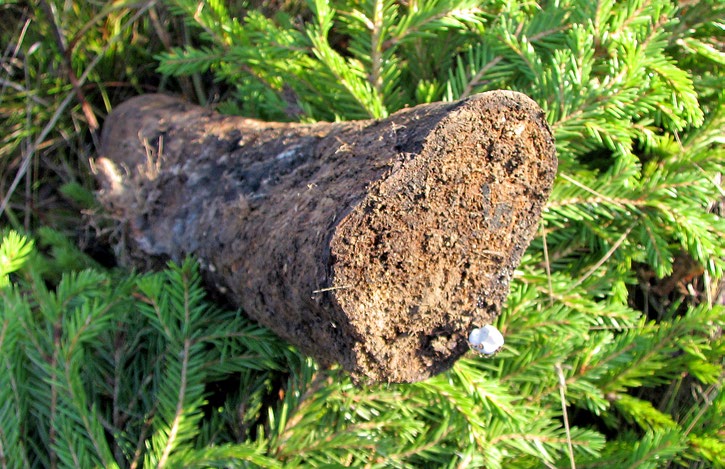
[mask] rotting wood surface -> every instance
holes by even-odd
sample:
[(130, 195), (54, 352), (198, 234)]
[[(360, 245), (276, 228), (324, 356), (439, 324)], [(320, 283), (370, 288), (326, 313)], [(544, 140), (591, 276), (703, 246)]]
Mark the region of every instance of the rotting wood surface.
[(495, 90), (452, 103), (434, 103), (403, 110), (384, 120), (308, 124), (267, 123), (250, 119), (227, 116), (163, 95), (141, 95), (121, 105), (109, 116), (104, 126), (102, 155), (96, 162), (101, 201), (121, 226), (123, 259), (141, 269), (157, 268), (170, 259), (179, 261), (191, 253), (199, 259), (206, 284), (252, 317), (324, 364), (338, 362), (356, 378), (370, 381), (415, 382), (446, 370), (468, 350), (467, 339), (470, 329), (491, 323), (500, 312), (514, 271), (534, 233), (555, 176), (557, 163), (553, 138), (541, 109), (522, 93)]

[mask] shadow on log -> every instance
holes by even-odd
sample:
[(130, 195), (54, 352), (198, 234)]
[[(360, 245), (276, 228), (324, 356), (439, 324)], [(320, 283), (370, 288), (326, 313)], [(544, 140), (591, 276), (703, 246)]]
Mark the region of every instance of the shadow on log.
[(557, 165), (553, 137), (540, 108), (523, 94), (496, 90), (453, 103), (436, 103), (403, 110), (384, 120), (303, 125), (275, 123), (226, 116), (162, 95), (139, 96), (121, 105), (110, 115), (104, 127), (102, 155), (96, 163), (103, 204), (122, 225), (124, 260), (142, 269), (161, 267), (169, 259), (179, 261), (191, 253), (199, 259), (206, 283), (246, 313), (323, 363), (338, 362), (355, 377), (374, 381), (415, 382), (445, 370), (468, 350), (467, 337), (472, 328), (492, 323), (508, 293), (510, 279), (534, 233), (554, 178)]

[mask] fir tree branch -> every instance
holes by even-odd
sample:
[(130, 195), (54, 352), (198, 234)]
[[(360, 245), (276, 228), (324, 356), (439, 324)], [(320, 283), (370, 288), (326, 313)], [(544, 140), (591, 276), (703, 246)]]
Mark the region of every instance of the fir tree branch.
[(177, 444), (177, 435), (179, 431), (180, 422), (184, 417), (185, 411), (184, 406), (186, 403), (187, 379), (188, 363), (191, 341), (187, 338), (183, 343), (183, 348), (180, 356), (181, 364), (180, 362), (181, 373), (176, 401), (176, 408), (171, 422), (171, 426), (160, 458), (155, 467), (165, 467), (171, 453)]

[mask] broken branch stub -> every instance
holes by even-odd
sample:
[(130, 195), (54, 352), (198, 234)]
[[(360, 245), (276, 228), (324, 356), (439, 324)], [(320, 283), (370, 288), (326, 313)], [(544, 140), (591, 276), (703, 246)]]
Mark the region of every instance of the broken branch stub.
[(524, 94), (496, 90), (453, 103), (436, 103), (405, 109), (384, 120), (309, 124), (266, 123), (250, 119), (226, 116), (162, 95), (139, 96), (118, 107), (108, 118), (104, 128), (102, 156), (97, 162), (101, 201), (122, 225), (124, 257), (139, 268), (157, 268), (169, 259), (179, 261), (190, 253), (198, 257), (206, 283), (253, 318), (324, 363), (338, 362), (355, 377), (374, 381), (415, 382), (447, 369), (468, 350), (469, 331), (494, 321), (508, 292), (510, 279), (533, 235), (555, 176), (557, 162), (552, 134), (539, 107)]

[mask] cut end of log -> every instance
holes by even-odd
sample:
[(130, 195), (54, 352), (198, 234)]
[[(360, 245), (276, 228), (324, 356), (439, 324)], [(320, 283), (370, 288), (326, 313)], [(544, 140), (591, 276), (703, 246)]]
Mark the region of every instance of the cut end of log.
[(101, 199), (124, 227), (128, 259), (146, 265), (149, 259), (180, 259), (191, 253), (199, 258), (209, 284), (257, 320), (324, 363), (338, 362), (356, 378), (389, 382), (415, 382), (446, 370), (467, 351), (470, 331), (494, 322), (506, 297), (514, 271), (533, 236), (552, 185), (557, 166), (553, 137), (540, 108), (522, 93), (495, 90), (457, 102), (424, 105), (402, 111), (385, 120), (311, 125), (262, 123), (248, 119), (222, 116), (171, 98), (155, 95), (137, 98), (119, 107), (109, 118), (104, 129), (104, 153), (97, 166), (102, 187)]
[(552, 140), (539, 109), (526, 97), (510, 92), (499, 92), (474, 97), (446, 116), (430, 133), (420, 154), (406, 161), (371, 185), (367, 196), (337, 227), (331, 242), (335, 298), (363, 339), (353, 345), (366, 376), (379, 380), (418, 381), (447, 368), (468, 349), (467, 338), (474, 326), (489, 324), (495, 319), (509, 290), (509, 281), (537, 226), (542, 205), (547, 198), (556, 166)]

